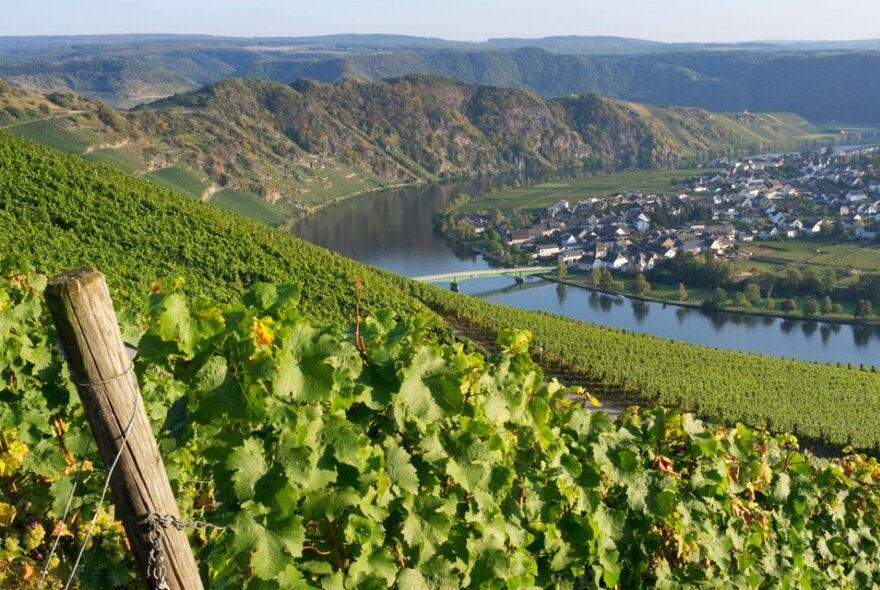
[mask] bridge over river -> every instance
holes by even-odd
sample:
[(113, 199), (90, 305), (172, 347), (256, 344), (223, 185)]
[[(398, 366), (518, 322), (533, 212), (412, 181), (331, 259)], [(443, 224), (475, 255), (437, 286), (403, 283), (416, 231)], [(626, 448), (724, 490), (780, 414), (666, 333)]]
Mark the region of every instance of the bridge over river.
[(525, 277), (537, 275), (545, 275), (556, 271), (556, 267), (547, 267), (527, 266), (525, 267), (503, 268), (495, 269), (467, 271), (462, 271), (414, 277), (412, 279), (422, 282), (448, 282), (453, 291), (458, 291), (458, 283), (471, 279), (505, 276), (515, 278), (518, 283), (522, 282)]

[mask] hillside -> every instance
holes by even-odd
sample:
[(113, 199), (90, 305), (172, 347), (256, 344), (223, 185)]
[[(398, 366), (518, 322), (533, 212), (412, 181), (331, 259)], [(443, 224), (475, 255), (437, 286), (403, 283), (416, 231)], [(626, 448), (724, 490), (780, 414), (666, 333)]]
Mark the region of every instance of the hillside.
[(154, 181), (164, 186), (275, 225), (339, 198), (391, 185), (422, 182), (467, 175), (586, 167), (590, 171), (676, 167), (727, 153), (802, 147), (829, 138), (809, 123), (793, 115), (721, 115), (695, 109), (651, 106), (608, 100), (592, 95), (548, 100), (524, 90), (466, 84), (434, 76), (410, 76), (374, 82), (349, 79), (329, 85), (301, 79), (290, 86), (267, 81), (231, 79), (127, 112), (116, 111), (99, 102), (62, 95), (39, 96), (0, 85), (0, 125), (14, 133)]
[[(210, 588), (287, 588), (313, 583), (375, 587), (482, 587), (515, 578), (514, 587), (576, 586), (709, 585), (868, 587), (880, 581), (876, 556), (878, 512), (877, 461), (856, 454), (826, 461), (800, 451), (795, 437), (708, 423), (667, 409), (630, 410), (618, 422), (584, 409), (570, 397), (591, 401), (584, 391), (549, 382), (527, 352), (540, 350), (542, 361), (603, 378), (595, 389), (611, 386), (662, 403), (680, 405), (731, 423), (741, 420), (778, 431), (787, 428), (876, 449), (880, 444), (877, 426), (862, 417), (880, 412), (877, 374), (719, 351), (497, 306), (367, 268), (273, 230), (122, 174), (0, 132), (0, 251), (25, 260), (0, 260), (0, 378), (3, 481), (0, 490), (3, 548), (0, 582), (26, 589), (45, 560), (79, 459), (98, 465), (85, 421), (39, 297), (46, 280), (26, 268), (28, 261), (47, 273), (91, 263), (106, 272), (116, 303), (136, 308), (122, 317), (130, 337), (139, 338), (138, 378), (182, 514), (225, 528), (196, 532), (194, 545)], [(137, 588), (129, 551), (111, 512), (97, 510), (104, 471), (86, 468), (56, 560), (48, 562), (53, 586), (66, 578), (91, 514), (103, 514), (87, 551), (79, 587)], [(499, 352), (489, 358), (452, 341), (451, 334), (418, 298), (469, 331), (496, 339)], [(361, 339), (355, 335), (356, 277), (364, 280)], [(152, 284), (166, 274), (185, 278)]]
[(363, 280), (365, 312), (388, 308), (404, 314), (431, 309), (482, 340), (493, 340), (503, 329), (526, 328), (534, 332), (533, 350), (546, 349), (546, 360), (575, 379), (636, 398), (686, 407), (708, 417), (796, 433), (815, 440), (868, 449), (880, 448), (880, 425), (865, 425), (860, 417), (880, 412), (880, 374), (875, 373), (717, 350), (604, 328), (545, 314), (507, 308), (452, 293), (358, 264), (257, 223), (202, 204), (151, 184), (0, 132), (0, 252), (21, 255), (47, 274), (87, 264), (103, 269), (115, 289), (114, 298), (123, 305), (138, 302), (164, 277), (184, 277), (183, 293), (229, 301), (257, 282), (296, 283), (302, 290), (302, 313), (325, 322), (347, 325), (354, 316), (356, 278)]
[(0, 253), (29, 260), (46, 274), (90, 264), (103, 270), (109, 278), (116, 302), (126, 305), (142, 301), (157, 280), (182, 277), (181, 292), (225, 301), (232, 299), (257, 282), (296, 282), (303, 290), (302, 311), (322, 321), (347, 324), (354, 315), (356, 278), (365, 285), (365, 310), (385, 308), (410, 313), (426, 309), (413, 298), (402, 294), (383, 274), (315, 246), (270, 229), (263, 224), (221, 211), (151, 184), (0, 132)]

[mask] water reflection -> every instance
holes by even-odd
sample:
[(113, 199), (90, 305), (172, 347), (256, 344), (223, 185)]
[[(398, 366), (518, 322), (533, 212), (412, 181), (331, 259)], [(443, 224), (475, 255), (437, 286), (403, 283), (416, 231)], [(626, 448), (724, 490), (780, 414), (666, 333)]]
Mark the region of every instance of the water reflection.
[(678, 307), (674, 312), (677, 319), (680, 325), (683, 324), (688, 314), (688, 309), (682, 307)]
[(732, 319), (729, 315), (716, 313), (704, 310), (702, 316), (708, 318), (710, 324), (716, 332), (722, 332), (726, 324)]
[(632, 300), (631, 305), (632, 305), (633, 315), (636, 320), (637, 324), (643, 324), (648, 315), (650, 310), (650, 306), (646, 302), (639, 300)]
[(871, 326), (862, 326), (852, 325), (853, 340), (856, 346), (861, 347), (866, 347), (869, 343), (872, 337), (876, 335), (876, 328)]
[[(877, 352), (880, 347), (880, 330), (874, 327), (866, 328), (791, 319), (713, 312), (697, 308), (686, 308), (658, 303), (624, 299), (569, 286), (562, 298), (556, 286), (543, 285), (526, 291), (500, 293), (489, 296), (488, 300), (526, 309), (549, 311), (587, 322), (652, 334), (663, 337), (713, 347), (828, 363), (880, 365)], [(818, 331), (822, 338), (812, 337)]]
[(557, 297), (560, 307), (564, 306), (568, 291), (568, 286), (562, 283), (557, 283), (556, 288)]
[(739, 315), (740, 323), (746, 326), (751, 328), (755, 327), (759, 324), (760, 320), (759, 316), (745, 315)]
[[(359, 261), (378, 266), (409, 276), (436, 274), (461, 270), (483, 269), (490, 267), (481, 257), (466, 249), (453, 250), (444, 238), (436, 233), (434, 227), (434, 213), (446, 208), (452, 200), (461, 194), (476, 195), (515, 181), (521, 181), (523, 177), (509, 175), (493, 177), (482, 177), (471, 180), (387, 190), (346, 200), (323, 210), (297, 224), (291, 232), (298, 237)], [(534, 177), (535, 182), (541, 181), (542, 177)]]
[(817, 322), (808, 321), (806, 322), (802, 322), (801, 328), (803, 333), (805, 337), (810, 338), (817, 330), (819, 326), (818, 326)]

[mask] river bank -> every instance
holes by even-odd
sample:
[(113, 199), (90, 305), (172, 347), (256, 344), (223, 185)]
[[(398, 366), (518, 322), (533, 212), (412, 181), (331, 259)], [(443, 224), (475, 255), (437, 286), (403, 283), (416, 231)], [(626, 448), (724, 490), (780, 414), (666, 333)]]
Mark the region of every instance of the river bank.
[(782, 311), (755, 308), (729, 307), (723, 306), (719, 308), (706, 310), (701, 302), (681, 301), (645, 295), (640, 296), (626, 291), (604, 290), (593, 285), (587, 276), (569, 276), (562, 278), (552, 274), (541, 276), (545, 280), (590, 291), (623, 297), (634, 300), (658, 303), (671, 306), (715, 312), (728, 313), (746, 316), (763, 317), (786, 320), (792, 320), (829, 323), (844, 325), (863, 326), (875, 327), (880, 325), (880, 320), (862, 320), (852, 319), (835, 315), (831, 316), (819, 314), (811, 316), (807, 316), (801, 313), (786, 313)]

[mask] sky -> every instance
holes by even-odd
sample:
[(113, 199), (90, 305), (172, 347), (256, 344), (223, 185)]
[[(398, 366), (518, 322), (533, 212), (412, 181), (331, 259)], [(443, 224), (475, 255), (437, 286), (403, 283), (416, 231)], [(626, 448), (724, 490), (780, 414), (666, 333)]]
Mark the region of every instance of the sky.
[(717, 42), (796, 39), (841, 40), (880, 38), (880, 0), (655, 0), (183, 0), (0, 0), (0, 35), (48, 35), (130, 33), (199, 33), (235, 36), (300, 36), (342, 33), (390, 33), (477, 41), (492, 37), (538, 37), (556, 35), (612, 35), (664, 41), (698, 41)]

